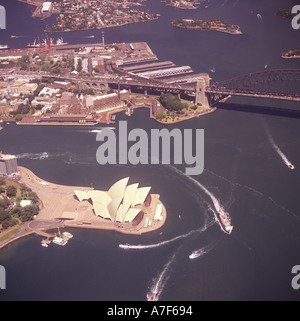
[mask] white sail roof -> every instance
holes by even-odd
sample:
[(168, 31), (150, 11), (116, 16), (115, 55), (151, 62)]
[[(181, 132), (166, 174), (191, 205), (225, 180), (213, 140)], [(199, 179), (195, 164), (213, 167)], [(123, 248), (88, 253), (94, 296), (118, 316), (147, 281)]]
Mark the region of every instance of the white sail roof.
[(117, 214), (117, 212), (123, 198), (123, 196), (120, 196), (115, 198), (108, 204), (107, 208), (113, 221), (115, 221)]
[(136, 194), (135, 200), (135, 204), (134, 205), (144, 204), (142, 203), (144, 203), (147, 196), (151, 189), (151, 187), (141, 187), (143, 188), (138, 188)]
[(94, 203), (96, 203), (101, 204), (105, 206), (106, 206), (110, 203), (112, 199), (108, 194), (107, 192), (98, 190), (93, 190), (88, 192), (88, 198), (92, 198), (91, 199), (94, 205)]
[(96, 215), (99, 216), (103, 217), (103, 218), (112, 220), (112, 218), (106, 206), (103, 205), (98, 203), (94, 203), (93, 206), (94, 210)]
[(127, 213), (124, 219), (124, 222), (132, 222), (137, 215), (138, 215), (141, 210), (142, 209), (134, 208), (130, 208)]
[(124, 194), (124, 198), (123, 202), (124, 204), (128, 203), (132, 205), (133, 207), (135, 204), (135, 198), (139, 183), (135, 183), (127, 186)]
[(89, 198), (88, 193), (84, 191), (76, 190), (74, 190), (75, 195), (76, 195), (80, 202)]
[(132, 222), (141, 210), (133, 207), (136, 205), (143, 204), (147, 196), (150, 191), (151, 187), (146, 187), (138, 188), (139, 183), (132, 184), (127, 186), (130, 177), (126, 177), (113, 184), (108, 191), (94, 190), (87, 191), (73, 190), (79, 201), (91, 199), (94, 209), (95, 215), (108, 219), (122, 223), (127, 222)]
[(116, 221), (120, 222), (121, 223), (125, 222), (124, 221), (125, 216), (131, 205), (132, 204), (126, 203), (128, 204), (121, 204), (119, 207), (116, 217)]
[(114, 199), (114, 198), (122, 196), (123, 197), (125, 191), (129, 178), (129, 176), (118, 181), (110, 187), (110, 188), (107, 193), (108, 193), (111, 198)]

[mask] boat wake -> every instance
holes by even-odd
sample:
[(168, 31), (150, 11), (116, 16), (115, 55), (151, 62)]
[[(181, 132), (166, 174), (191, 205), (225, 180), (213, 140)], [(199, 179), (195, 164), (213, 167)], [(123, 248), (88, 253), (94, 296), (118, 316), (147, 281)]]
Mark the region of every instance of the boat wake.
[(17, 160), (18, 159), (22, 159), (25, 158), (34, 160), (41, 159), (39, 160), (45, 159), (49, 157), (49, 154), (47, 152), (44, 152), (40, 153), (25, 153), (16, 155)]
[(190, 259), (195, 259), (201, 257), (206, 254), (208, 253), (216, 246), (217, 242), (215, 241), (208, 244), (208, 245), (201, 248), (192, 252), (189, 256)]
[(295, 168), (294, 166), (287, 158), (276, 144), (273, 141), (272, 145), (273, 147), (289, 169), (293, 169)]
[(198, 232), (203, 232), (208, 228), (213, 225), (216, 221), (214, 220), (210, 220), (204, 227), (197, 229), (193, 230), (188, 233), (181, 235), (178, 236), (168, 240), (157, 243), (146, 245), (137, 245), (123, 244), (119, 244), (119, 247), (125, 250), (131, 250), (129, 249), (140, 250), (154, 248), (166, 245), (167, 244), (171, 243), (180, 239), (186, 238)]
[(169, 278), (169, 271), (171, 266), (175, 261), (176, 257), (176, 253), (174, 253), (167, 263), (163, 268), (163, 269), (159, 275), (154, 280), (153, 278), (153, 283), (150, 288), (146, 296), (148, 301), (158, 301), (161, 294)]
[(277, 203), (272, 197), (266, 195), (260, 191), (254, 188), (247, 185), (234, 182), (209, 170), (204, 170), (215, 176), (227, 182), (233, 186), (235, 186), (249, 191), (252, 193), (256, 194), (260, 197), (267, 199), (276, 207), (290, 214), (298, 220), (300, 220), (300, 218), (293, 212), (287, 208), (282, 205)]
[(267, 136), (270, 143), (274, 149), (281, 158), (285, 164), (289, 169), (295, 169), (294, 165), (290, 162), (286, 156), (281, 150), (276, 143), (275, 143), (273, 138), (271, 134), (264, 121), (263, 119), (263, 126), (265, 130)]
[(269, 140), (272, 146), (277, 153), (281, 158), (285, 164), (289, 169), (293, 169), (295, 168), (293, 164), (289, 161), (285, 155), (278, 146), (279, 145), (276, 145), (271, 136), (269, 136)]
[[(183, 177), (184, 177), (192, 182), (208, 195), (212, 201), (216, 211), (219, 215), (225, 215), (227, 220), (228, 220), (228, 225), (230, 222), (230, 217), (229, 213), (226, 213), (224, 209), (221, 205), (218, 199), (205, 187), (199, 182), (190, 176), (189, 176), (185, 174), (181, 171), (175, 167), (170, 165), (166, 165), (167, 167), (171, 169), (178, 174)], [(232, 226), (230, 226), (230, 227), (232, 231)]]
[(187, 175), (178, 169), (170, 165), (167, 166), (170, 168), (178, 174), (184, 177), (192, 182), (208, 195), (211, 199), (216, 210), (218, 213), (221, 209), (222, 211), (222, 207), (219, 202), (219, 201), (209, 190), (196, 180), (190, 176)]

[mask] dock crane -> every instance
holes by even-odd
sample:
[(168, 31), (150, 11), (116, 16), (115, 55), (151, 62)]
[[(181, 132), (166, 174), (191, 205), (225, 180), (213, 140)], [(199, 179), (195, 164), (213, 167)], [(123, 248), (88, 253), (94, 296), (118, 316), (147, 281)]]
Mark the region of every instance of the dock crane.
[[(49, 43), (47, 48), (46, 49), (40, 40), (39, 36), (37, 35), (38, 40), (39, 42), (41, 53), (46, 54), (50, 53), (49, 52)], [(48, 35), (47, 38), (48, 40)]]

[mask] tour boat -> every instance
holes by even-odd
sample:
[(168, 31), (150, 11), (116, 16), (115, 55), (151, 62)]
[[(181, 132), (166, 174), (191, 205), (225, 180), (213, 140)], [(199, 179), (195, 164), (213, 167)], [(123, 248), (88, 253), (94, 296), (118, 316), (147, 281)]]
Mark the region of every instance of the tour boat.
[(233, 226), (231, 224), (228, 213), (225, 213), (221, 208), (217, 213), (217, 217), (220, 223), (222, 229), (225, 233), (230, 234), (233, 228)]

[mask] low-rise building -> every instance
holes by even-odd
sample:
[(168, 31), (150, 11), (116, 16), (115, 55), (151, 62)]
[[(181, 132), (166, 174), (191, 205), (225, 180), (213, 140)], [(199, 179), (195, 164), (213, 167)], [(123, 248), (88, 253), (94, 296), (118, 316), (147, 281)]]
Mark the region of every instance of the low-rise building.
[(9, 112), (10, 108), (10, 106), (7, 100), (8, 99), (2, 99), (0, 102), (0, 114), (7, 114)]
[(44, 2), (41, 9), (41, 13), (51, 13), (52, 9), (53, 9), (53, 5), (52, 2), (48, 1)]
[(10, 96), (11, 95), (17, 96), (21, 94), (26, 95), (32, 95), (37, 88), (38, 86), (38, 84), (34, 83), (30, 83), (23, 81), (17, 81), (7, 86), (7, 92)]
[(57, 88), (46, 87), (48, 86), (44, 87), (40, 92), (39, 95), (40, 97), (44, 97), (48, 96), (49, 97), (53, 97), (61, 91), (59, 90), (61, 89)]

